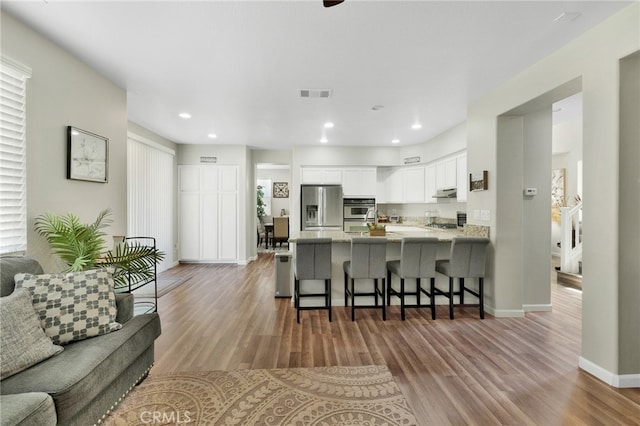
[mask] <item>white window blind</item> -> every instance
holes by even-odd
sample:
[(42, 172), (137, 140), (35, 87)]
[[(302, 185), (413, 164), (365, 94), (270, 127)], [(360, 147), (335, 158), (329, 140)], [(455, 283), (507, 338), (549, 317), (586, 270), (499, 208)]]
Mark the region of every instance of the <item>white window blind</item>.
[(174, 243), (173, 236), (174, 186), (173, 169), (174, 151), (154, 142), (133, 134), (128, 133), (128, 235), (140, 237), (156, 237), (157, 248), (165, 253), (165, 258), (158, 266), (159, 273), (173, 266), (173, 257)]
[(15, 64), (3, 57), (0, 63), (0, 254), (26, 251), (27, 238), (26, 233), (27, 223), (26, 200), (26, 79), (30, 77), (31, 73), (26, 67)]

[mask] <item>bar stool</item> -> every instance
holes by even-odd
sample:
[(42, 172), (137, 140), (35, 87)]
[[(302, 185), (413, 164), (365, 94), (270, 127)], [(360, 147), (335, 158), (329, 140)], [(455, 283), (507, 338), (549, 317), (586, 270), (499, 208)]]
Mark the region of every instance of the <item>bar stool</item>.
[[(400, 260), (394, 260), (386, 262), (387, 272), (387, 305), (390, 305), (392, 295), (399, 297), (401, 302), (401, 317), (404, 322), (405, 319), (405, 308), (410, 307), (414, 308), (429, 307), (431, 310), (431, 316), (435, 321), (435, 283), (436, 269), (435, 271), (437, 249), (439, 242), (437, 238), (403, 238), (401, 242), (401, 256)], [(407, 292), (405, 289), (405, 279), (416, 279), (416, 288), (415, 292)], [(392, 274), (397, 275), (400, 279), (400, 290), (395, 290), (392, 285)], [(405, 295), (411, 295), (416, 296), (416, 305), (405, 305)], [(421, 287), (421, 278), (430, 279), (430, 287), (428, 291)], [(430, 301), (429, 305), (421, 305), (420, 300), (421, 292), (429, 297)]]
[[(332, 242), (331, 238), (301, 238), (296, 241), (296, 250), (294, 266), (294, 305), (297, 311), (297, 322), (300, 323), (300, 310), (324, 309), (328, 310), (329, 321), (332, 321), (331, 302), (331, 254)], [(324, 280), (324, 293), (300, 293), (300, 280)], [(300, 306), (300, 299), (305, 297), (324, 297), (325, 301), (324, 306)]]
[[(355, 308), (382, 308), (383, 320), (386, 320), (385, 294), (386, 250), (387, 242), (386, 238), (372, 237), (353, 237), (351, 240), (351, 260), (343, 263), (344, 274), (345, 306), (348, 306), (349, 296), (351, 299), (351, 315), (352, 321), (355, 321)], [(374, 288), (372, 292), (355, 292), (355, 279), (373, 279), (374, 283)], [(375, 296), (375, 305), (364, 305), (355, 306), (355, 296)], [(378, 280), (382, 280), (382, 288), (378, 288)], [(379, 295), (382, 299), (382, 304), (380, 305), (378, 299)], [(349, 280), (351, 285), (348, 285)]]
[[(449, 260), (440, 260), (436, 261), (436, 271), (449, 277), (449, 288), (448, 292), (440, 291), (436, 289), (436, 292), (445, 296), (449, 299), (449, 313), (450, 319), (454, 319), (454, 314), (453, 309), (454, 305), (453, 300), (454, 295), (459, 295), (459, 305), (464, 305), (464, 295), (465, 291), (475, 296), (479, 299), (479, 304), (480, 318), (484, 320), (484, 300), (483, 281), (485, 272), (486, 254), (488, 245), (490, 241), (489, 238), (481, 237), (454, 237), (452, 242)], [(478, 278), (478, 290), (477, 292), (465, 287), (464, 278)], [(460, 287), (458, 292), (453, 291), (454, 277), (459, 279)]]

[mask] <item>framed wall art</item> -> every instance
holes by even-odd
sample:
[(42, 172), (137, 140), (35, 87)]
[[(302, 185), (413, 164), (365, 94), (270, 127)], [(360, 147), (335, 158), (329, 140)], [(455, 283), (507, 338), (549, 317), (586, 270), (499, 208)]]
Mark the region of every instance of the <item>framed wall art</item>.
[(289, 196), (288, 182), (274, 182), (273, 185), (273, 197), (276, 198), (288, 198)]
[(72, 126), (68, 126), (67, 133), (67, 179), (79, 180), (103, 183), (108, 182), (108, 139), (104, 137), (88, 132)]
[(484, 171), (476, 173), (469, 173), (469, 191), (482, 191), (488, 189), (488, 171), (484, 169)]

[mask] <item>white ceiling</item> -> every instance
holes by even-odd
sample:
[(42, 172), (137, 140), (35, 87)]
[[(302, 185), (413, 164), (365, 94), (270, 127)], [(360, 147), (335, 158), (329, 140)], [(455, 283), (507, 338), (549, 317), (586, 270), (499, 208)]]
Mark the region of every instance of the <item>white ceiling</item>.
[[(127, 90), (129, 119), (177, 143), (241, 144), (261, 148), (288, 148), (294, 145), (317, 145), (324, 134), (330, 145), (355, 146), (384, 146), (397, 137), (402, 145), (421, 143), (465, 120), (467, 105), (632, 2), (598, 1), (492, 1), (369, 1), (347, 0), (336, 7), (324, 8), (321, 0), (293, 1), (146, 1), (24, 2), (3, 0), (1, 7), (59, 44)], [(330, 99), (303, 99), (298, 96), (301, 89), (332, 89)], [(570, 22), (554, 21), (562, 12), (578, 12), (581, 16)], [(189, 112), (193, 117), (187, 121), (178, 117), (179, 112)], [(336, 123), (334, 129), (323, 129), (326, 120)], [(421, 130), (411, 130), (414, 121), (423, 124)], [(210, 132), (218, 135), (216, 140), (206, 137)], [(385, 106), (373, 112), (374, 105)]]

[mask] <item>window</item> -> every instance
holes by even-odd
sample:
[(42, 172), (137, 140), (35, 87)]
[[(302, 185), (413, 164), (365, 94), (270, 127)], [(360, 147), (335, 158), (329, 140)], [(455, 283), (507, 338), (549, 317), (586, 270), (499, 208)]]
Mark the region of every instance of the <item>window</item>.
[(26, 251), (27, 236), (26, 201), (26, 81), (31, 75), (31, 70), (2, 56), (0, 64), (0, 254)]
[(127, 157), (128, 167), (127, 181), (128, 189), (128, 236), (156, 237), (157, 248), (165, 253), (165, 258), (158, 266), (159, 273), (173, 266), (174, 251), (173, 228), (173, 220), (174, 202), (173, 193), (174, 189), (173, 176), (174, 151), (157, 143), (134, 134), (128, 132), (128, 153)]
[(264, 194), (263, 201), (265, 203), (264, 210), (266, 216), (271, 216), (272, 193), (271, 184), (271, 179), (257, 179), (257, 186), (261, 186), (263, 190)]

